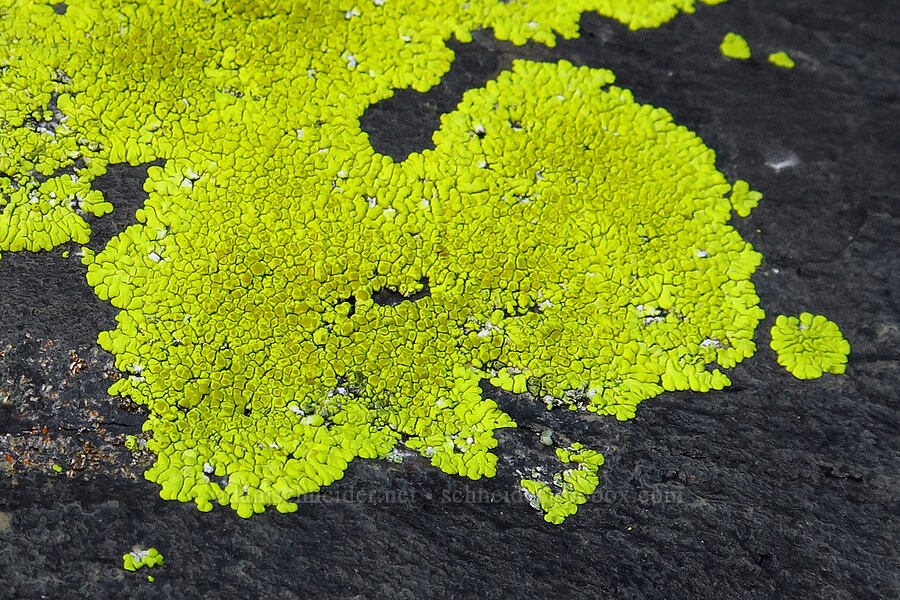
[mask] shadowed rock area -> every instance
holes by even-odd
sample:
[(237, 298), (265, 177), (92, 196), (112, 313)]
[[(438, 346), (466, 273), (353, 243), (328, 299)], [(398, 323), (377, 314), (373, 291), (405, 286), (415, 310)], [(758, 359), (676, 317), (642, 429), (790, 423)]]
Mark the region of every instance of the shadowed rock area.
[[(114, 327), (115, 310), (93, 296), (72, 244), (42, 254), (3, 254), (0, 265), (0, 598), (444, 598), (795, 599), (900, 597), (897, 544), (900, 455), (897, 390), (900, 385), (900, 205), (895, 164), (900, 153), (900, 20), (892, 1), (735, 0), (679, 17), (661, 29), (632, 32), (612, 20), (584, 15), (581, 38), (550, 48), (496, 43), (489, 31), (477, 33), (441, 86), (426, 94), (402, 92), (370, 109), (362, 120), (375, 148), (398, 159), (429, 146), (431, 133), (468, 87), (482, 85), (518, 57), (610, 68), (639, 101), (664, 107), (718, 153), (718, 166), (729, 178), (746, 180), (766, 196), (750, 217), (734, 224), (765, 258), (753, 280), (768, 316), (757, 331), (758, 354), (729, 372), (734, 386), (720, 392), (666, 394), (643, 403), (629, 423), (546, 408), (537, 401), (484, 386), (520, 426), (500, 432), (498, 477), (474, 482), (445, 475), (415, 455), (398, 462), (356, 460), (342, 480), (319, 494), (303, 497), (299, 512), (283, 516), (273, 510), (244, 521), (226, 507), (202, 514), (191, 505), (159, 500), (157, 487), (140, 476), (153, 457), (124, 450), (125, 435), (141, 435), (144, 410), (104, 392), (117, 375), (111, 357), (94, 344), (98, 331)], [(518, 491), (513, 466), (541, 452), (540, 436), (546, 429), (559, 441), (577, 440), (607, 456), (595, 495), (560, 527), (547, 524)], [(853, 348), (846, 375), (799, 382), (778, 366), (767, 336), (777, 314), (819, 313), (838, 323)], [(143, 198), (145, 168), (117, 167), (97, 183), (117, 209), (93, 223), (96, 249), (129, 223)], [(164, 566), (135, 573), (122, 571), (122, 555), (136, 545), (157, 547), (165, 557)], [(755, 55), (745, 62), (722, 58), (717, 45), (729, 30), (744, 35)], [(791, 71), (767, 63), (769, 53), (785, 49), (798, 63)], [(411, 299), (385, 296), (386, 305)]]

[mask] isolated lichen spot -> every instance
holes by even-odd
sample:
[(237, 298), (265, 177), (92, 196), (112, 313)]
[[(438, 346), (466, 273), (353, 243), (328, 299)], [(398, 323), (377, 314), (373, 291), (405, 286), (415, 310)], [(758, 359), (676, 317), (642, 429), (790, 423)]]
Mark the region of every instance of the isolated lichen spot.
[(144, 567), (153, 568), (164, 564), (164, 556), (156, 549), (151, 547), (146, 549), (136, 548), (130, 552), (123, 555), (123, 570), (136, 571)]
[(843, 336), (837, 324), (820, 315), (813, 315), (805, 311), (799, 317), (779, 315), (771, 330), (771, 346), (777, 353), (778, 363), (799, 379), (817, 379), (825, 373), (840, 374), (845, 373), (847, 358), (850, 352), (850, 345)]
[(788, 69), (793, 69), (795, 66), (795, 62), (785, 51), (781, 51), (770, 54), (768, 58), (769, 62), (777, 66)]
[(751, 53), (750, 46), (742, 36), (734, 33), (727, 33), (720, 45), (720, 51), (724, 56), (735, 59), (744, 60), (751, 58)]

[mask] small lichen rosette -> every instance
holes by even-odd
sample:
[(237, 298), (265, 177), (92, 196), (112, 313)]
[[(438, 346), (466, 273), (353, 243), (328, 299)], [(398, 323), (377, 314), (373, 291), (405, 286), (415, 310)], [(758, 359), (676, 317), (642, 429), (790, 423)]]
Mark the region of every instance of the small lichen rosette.
[(850, 352), (850, 344), (843, 336), (837, 324), (822, 316), (804, 312), (799, 317), (779, 315), (771, 330), (771, 348), (776, 351), (778, 363), (799, 379), (817, 379), (825, 373), (840, 374), (845, 373), (847, 358)]

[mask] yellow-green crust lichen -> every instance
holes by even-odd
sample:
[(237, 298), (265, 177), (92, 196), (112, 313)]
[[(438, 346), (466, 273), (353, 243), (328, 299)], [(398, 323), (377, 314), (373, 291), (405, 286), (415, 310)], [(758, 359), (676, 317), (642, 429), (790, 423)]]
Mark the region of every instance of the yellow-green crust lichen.
[(784, 51), (769, 54), (768, 61), (777, 66), (788, 69), (793, 69), (795, 66), (795, 61)]
[(805, 311), (799, 317), (779, 315), (771, 329), (771, 348), (776, 351), (778, 363), (799, 379), (817, 379), (825, 373), (840, 374), (845, 373), (847, 358), (850, 352), (850, 344), (843, 336), (837, 324), (820, 315), (813, 315)]
[(751, 50), (749, 45), (743, 37), (735, 33), (727, 33), (720, 45), (720, 51), (724, 56), (735, 59), (744, 60), (751, 58)]
[[(473, 29), (493, 26), (496, 37), (522, 44), (530, 39), (553, 46), (557, 35), (575, 38), (581, 12), (594, 11), (620, 20), (633, 29), (658, 26), (678, 13), (694, 11), (695, 0), (535, 0), (527, 3), (475, 0), (466, 3), (374, 0), (352, 3), (287, 0), (260, 3), (256, 0), (166, 0), (137, 4), (72, 0), (60, 15), (51, 4), (29, 0), (0, 1), (0, 46), (7, 52), (0, 60), (0, 251), (46, 250), (68, 241), (86, 244), (91, 231), (84, 215), (102, 216), (113, 209), (90, 184), (112, 162), (142, 163), (156, 158), (197, 157), (204, 143), (237, 149), (237, 143), (217, 128), (242, 111), (260, 112), (261, 124), (245, 118), (243, 125), (265, 125), (245, 138), (247, 144), (256, 135), (278, 137), (271, 127), (274, 104), (290, 97), (332, 108), (331, 121), (320, 133), (327, 137), (334, 127), (351, 126), (362, 107), (390, 95), (392, 88), (430, 89), (447, 69), (454, 53), (443, 44), (452, 35), (467, 42)], [(293, 115), (298, 129), (311, 113), (294, 104), (283, 116)], [(709, 5), (725, 0), (699, 0)]]
[[(120, 310), (117, 328), (98, 338), (126, 375), (110, 389), (150, 408), (147, 447), (158, 459), (145, 476), (160, 484), (162, 498), (195, 502), (202, 511), (224, 503), (246, 517), (270, 507), (295, 511), (293, 499), (336, 481), (354, 458), (386, 457), (401, 441), (443, 470), (475, 479), (496, 473), (495, 430), (516, 425), (478, 386), (484, 378), (512, 392), (529, 392), (551, 407), (581, 408), (623, 420), (634, 417), (637, 404), (664, 391), (720, 389), (730, 383), (723, 371), (755, 353), (753, 334), (763, 314), (750, 278), (761, 258), (729, 224), (733, 210), (746, 216), (760, 198), (744, 181), (730, 185), (715, 166), (715, 153), (662, 109), (637, 103), (608, 70), (520, 61), (485, 87), (469, 91), (434, 136), (435, 147), (398, 163), (375, 152), (358, 124), (364, 109), (401, 88), (429, 89), (447, 71), (453, 54), (444, 44), (452, 35), (465, 42), (474, 28), (491, 25), (500, 39), (554, 43), (557, 34), (573, 38), (581, 11), (596, 10), (635, 27), (658, 25), (694, 5), (687, 0), (505, 3), (366, 2), (355, 6), (317, 2), (191, 1), (133, 5), (74, 0), (63, 16), (40, 4), (13, 2), (0, 37), (14, 49), (2, 75), (3, 128), (4, 154), (5, 215), (29, 214), (43, 203), (41, 176), (60, 183), (55, 197), (89, 198), (86, 207), (107, 207), (87, 188), (109, 163), (166, 159), (165, 166), (148, 169), (147, 200), (133, 224), (96, 254), (83, 250), (89, 284)], [(0, 223), (2, 249), (36, 249), (87, 236), (78, 205), (53, 203), (48, 189), (45, 204), (76, 225), (46, 234), (25, 217)], [(56, 131), (44, 138), (15, 133), (47, 105)], [(390, 305), (375, 301), (385, 288), (416, 298)], [(30, 185), (37, 202), (9, 195)], [(29, 174), (37, 163), (50, 176)]]
[(558, 460), (565, 464), (574, 464), (574, 467), (557, 474), (553, 478), (552, 485), (535, 479), (524, 479), (520, 482), (523, 490), (533, 506), (545, 513), (544, 518), (547, 522), (558, 524), (577, 512), (578, 506), (586, 502), (588, 496), (594, 492), (599, 483), (597, 472), (604, 462), (604, 457), (598, 452), (584, 448), (582, 444), (576, 443), (568, 448), (557, 448), (556, 453)]
[(750, 189), (749, 185), (746, 181), (738, 180), (733, 184), (730, 196), (730, 200), (732, 207), (740, 217), (748, 217), (753, 209), (757, 206), (762, 197), (761, 193)]
[[(334, 482), (353, 458), (385, 456), (401, 438), (444, 471), (476, 478), (495, 473), (494, 429), (515, 425), (491, 400), (482, 399), (478, 381), (488, 376), (511, 391), (531, 390), (569, 406), (630, 419), (638, 403), (665, 390), (723, 388), (729, 381), (713, 364), (728, 368), (754, 352), (753, 330), (763, 315), (749, 278), (761, 259), (728, 224), (732, 203), (724, 196), (731, 188), (715, 168), (713, 153), (664, 111), (636, 104), (628, 91), (610, 86), (612, 73), (569, 65), (516, 62), (512, 72), (465, 96), (457, 111), (444, 116), (433, 150), (415, 154), (398, 166), (361, 143), (336, 161), (299, 174), (285, 169), (262, 201), (229, 211), (221, 199), (260, 194), (236, 175), (213, 187), (204, 164), (182, 165), (176, 159), (150, 171), (146, 188), (151, 193), (139, 221), (96, 256), (86, 255), (89, 283), (121, 309), (118, 330), (102, 335), (99, 343), (116, 355), (118, 367), (131, 373), (110, 389), (151, 407), (149, 447), (158, 457), (146, 476), (161, 483), (163, 498), (196, 501), (201, 510), (225, 502), (246, 516), (272, 505), (293, 511), (289, 499)], [(427, 280), (430, 296), (383, 307), (371, 299), (382, 287), (413, 293)], [(274, 148), (268, 158), (277, 166), (290, 160)], [(180, 184), (189, 168), (197, 175), (189, 186)]]
[(145, 550), (141, 549), (136, 549), (123, 555), (123, 570), (136, 571), (142, 567), (152, 568), (163, 565), (164, 561), (163, 555), (156, 549), (151, 547)]

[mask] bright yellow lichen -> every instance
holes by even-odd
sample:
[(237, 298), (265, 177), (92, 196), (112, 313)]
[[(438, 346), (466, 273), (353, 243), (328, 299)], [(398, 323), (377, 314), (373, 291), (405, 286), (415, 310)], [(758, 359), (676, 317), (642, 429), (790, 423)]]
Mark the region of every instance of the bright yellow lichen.
[[(89, 184), (110, 163), (166, 159), (165, 166), (148, 169), (148, 199), (132, 225), (95, 254), (84, 250), (89, 280), (99, 297), (119, 308), (118, 327), (98, 339), (126, 375), (110, 389), (150, 408), (148, 447), (158, 459), (145, 476), (161, 485), (163, 498), (195, 502), (202, 511), (225, 503), (245, 517), (268, 507), (295, 511), (292, 499), (336, 481), (353, 458), (385, 457), (399, 442), (420, 452), (444, 471), (476, 479), (496, 473), (495, 430), (516, 425), (478, 386), (485, 379), (516, 393), (528, 391), (544, 403), (629, 419), (638, 403), (664, 391), (720, 389), (730, 383), (723, 371), (755, 353), (753, 334), (763, 314), (750, 279), (761, 258), (728, 223), (733, 209), (745, 216), (760, 198), (744, 181), (731, 186), (715, 167), (715, 153), (662, 109), (640, 104), (605, 70), (521, 61), (483, 88), (469, 91), (434, 136), (435, 147), (398, 163), (375, 152), (358, 124), (364, 109), (401, 88), (429, 89), (447, 70), (454, 54), (444, 44), (452, 35), (465, 42), (474, 28), (491, 25), (500, 39), (553, 43), (557, 34), (573, 38), (581, 11), (596, 10), (635, 27), (658, 25), (694, 5), (689, 0), (564, 2), (316, 2), (194, 1), (135, 4), (74, 0), (62, 16), (43, 4), (8, 2), (0, 41), (12, 49), (0, 79), (4, 221), (0, 221), (0, 249), (44, 248), (89, 234), (81, 212), (109, 210)], [(588, 475), (575, 475), (578, 494), (590, 494), (602, 456), (594, 453)], [(410, 297), (395, 304), (376, 301), (385, 289)], [(555, 522), (579, 503), (551, 511)]]
[(762, 197), (761, 193), (751, 190), (748, 183), (742, 180), (737, 180), (733, 186), (730, 197), (731, 204), (736, 213), (741, 217), (748, 217), (753, 209), (757, 206)]
[(144, 567), (152, 568), (164, 564), (164, 556), (156, 549), (152, 547), (148, 549), (136, 549), (123, 555), (123, 569), (130, 571), (136, 571)]
[(846, 367), (847, 357), (850, 352), (850, 346), (837, 325), (823, 316), (805, 312), (796, 317), (779, 315), (771, 330), (771, 346), (778, 354), (778, 363), (799, 379), (817, 379), (825, 373), (844, 374)]
[(743, 37), (734, 33), (727, 33), (720, 45), (720, 50), (723, 55), (730, 58), (745, 60), (751, 58), (751, 51), (749, 45)]
[(594, 492), (600, 482), (596, 472), (604, 462), (604, 457), (598, 452), (586, 449), (577, 443), (568, 448), (556, 448), (557, 459), (564, 464), (574, 463), (575, 467), (556, 474), (550, 484), (534, 479), (523, 479), (520, 483), (532, 505), (545, 513), (544, 520), (554, 524), (561, 524), (567, 517), (576, 513), (578, 506), (586, 502), (588, 496)]
[[(139, 4), (74, 0), (59, 15), (51, 4), (29, 0), (0, 1), (0, 45), (6, 52), (0, 59), (0, 251), (46, 250), (69, 240), (86, 244), (91, 232), (84, 215), (102, 216), (113, 209), (89, 183), (112, 163), (181, 157), (195, 161), (202, 152), (223, 144), (235, 151), (238, 142), (223, 139), (236, 132), (215, 131), (241, 113), (259, 111), (257, 118), (239, 117), (243, 126), (265, 126), (242, 139), (252, 147), (254, 135), (275, 139), (286, 132), (273, 126), (272, 110), (278, 108), (298, 129), (314, 115), (331, 117), (321, 130), (309, 134), (328, 136), (352, 125), (362, 109), (398, 88), (428, 89), (438, 82), (454, 55), (443, 43), (452, 35), (465, 42), (476, 27), (494, 27), (496, 37), (522, 44), (531, 39), (553, 46), (557, 34), (575, 38), (581, 12), (592, 10), (620, 20), (633, 28), (659, 26), (680, 11), (693, 12), (695, 0), (539, 0), (526, 3), (476, 0), (467, 3), (370, 0), (359, 4), (295, 0), (260, 2), (253, 0), (166, 0)], [(283, 104), (289, 98), (315, 104), (320, 110), (308, 110), (309, 104)], [(723, 0), (700, 0), (710, 5)]]
[(793, 69), (795, 66), (795, 61), (784, 51), (769, 54), (768, 61), (771, 63), (782, 68)]

